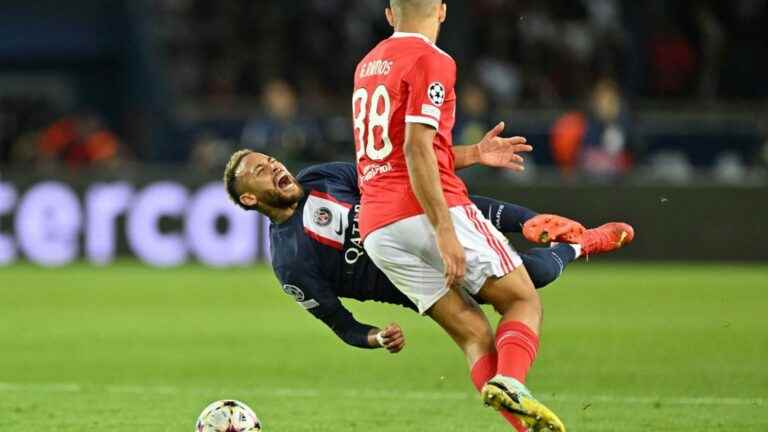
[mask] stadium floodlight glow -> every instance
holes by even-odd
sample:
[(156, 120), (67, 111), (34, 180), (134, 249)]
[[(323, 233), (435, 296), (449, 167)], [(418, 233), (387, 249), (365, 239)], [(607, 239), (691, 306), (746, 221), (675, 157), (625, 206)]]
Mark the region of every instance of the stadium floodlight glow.
[(86, 220), (85, 229), (85, 253), (91, 263), (104, 265), (113, 261), (116, 255), (117, 237), (117, 218), (128, 209), (134, 193), (133, 187), (128, 182), (117, 182), (113, 183), (97, 183), (89, 187), (85, 195)]
[[(185, 230), (188, 245), (198, 260), (205, 264), (219, 267), (252, 264), (256, 258), (258, 246), (257, 239), (258, 228), (256, 212), (245, 212), (231, 203), (224, 188), (218, 182), (208, 184), (200, 188), (191, 201), (187, 211)], [(217, 221), (220, 216), (227, 220), (227, 230), (222, 233), (217, 230)]]
[[(12, 237), (2, 233), (0, 229), (0, 265), (5, 265), (13, 263), (17, 257), (17, 252), (15, 243)], [(11, 184), (5, 183), (0, 183), (0, 216), (7, 214), (14, 208), (17, 198), (17, 193), (15, 189)]]
[(15, 230), (20, 249), (30, 261), (43, 266), (57, 266), (64, 265), (76, 259), (79, 253), (78, 239), (82, 223), (82, 213), (79, 200), (73, 189), (64, 183), (48, 181), (35, 185), (25, 193), (19, 204), (15, 218)]
[(151, 265), (161, 267), (170, 267), (180, 265), (187, 261), (187, 249), (183, 236), (179, 233), (162, 233), (158, 224), (162, 216), (182, 217), (189, 197), (187, 189), (178, 183), (165, 181), (151, 184), (139, 193), (133, 203), (127, 217), (126, 232), (129, 245), (134, 253), (142, 260)]

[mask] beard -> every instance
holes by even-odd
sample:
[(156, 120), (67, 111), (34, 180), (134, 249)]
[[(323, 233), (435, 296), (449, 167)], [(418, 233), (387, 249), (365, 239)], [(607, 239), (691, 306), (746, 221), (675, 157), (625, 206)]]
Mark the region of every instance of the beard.
[(273, 190), (266, 193), (258, 201), (264, 206), (276, 209), (283, 209), (292, 207), (302, 199), (304, 195), (304, 190), (296, 183), (297, 189), (289, 194), (282, 193), (277, 190)]

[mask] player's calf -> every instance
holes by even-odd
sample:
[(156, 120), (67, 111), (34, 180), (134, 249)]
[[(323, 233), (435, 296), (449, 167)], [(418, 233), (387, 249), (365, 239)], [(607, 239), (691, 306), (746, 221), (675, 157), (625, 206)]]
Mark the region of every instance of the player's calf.
[(495, 351), (493, 330), (481, 308), (469, 297), (457, 290), (450, 290), (443, 295), (426, 313), (443, 328), (465, 354), (470, 367), (481, 357), (490, 352)]

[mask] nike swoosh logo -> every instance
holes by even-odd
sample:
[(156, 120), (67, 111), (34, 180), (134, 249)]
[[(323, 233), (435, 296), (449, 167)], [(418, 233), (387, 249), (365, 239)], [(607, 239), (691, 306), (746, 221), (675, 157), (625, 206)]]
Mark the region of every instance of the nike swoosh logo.
[(338, 229), (334, 230), (337, 235), (342, 235), (343, 231), (343, 222), (340, 216), (339, 220)]

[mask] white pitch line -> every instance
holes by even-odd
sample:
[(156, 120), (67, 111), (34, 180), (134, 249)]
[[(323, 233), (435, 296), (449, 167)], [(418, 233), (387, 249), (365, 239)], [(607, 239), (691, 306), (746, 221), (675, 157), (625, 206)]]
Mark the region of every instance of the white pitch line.
[[(477, 399), (477, 394), (468, 392), (446, 391), (406, 391), (384, 390), (367, 390), (336, 388), (321, 389), (301, 388), (279, 389), (237, 388), (198, 388), (157, 385), (153, 386), (131, 385), (84, 385), (72, 383), (0, 383), (0, 393), (22, 392), (41, 393), (73, 393), (93, 391), (97, 392), (102, 391), (119, 394), (150, 395), (197, 394), (206, 395), (246, 394), (270, 397), (336, 398), (347, 398), (367, 400), (464, 400)], [(586, 404), (603, 403), (631, 405), (690, 405), (763, 406), (768, 405), (768, 398), (710, 397), (678, 397), (660, 396), (656, 397), (623, 395), (594, 395), (558, 394), (550, 396), (543, 394), (541, 399), (551, 401), (577, 402)]]
[(76, 384), (54, 383), (6, 383), (0, 382), (0, 392), (8, 392), (21, 391), (47, 393), (70, 393), (79, 392), (82, 390), (80, 385)]

